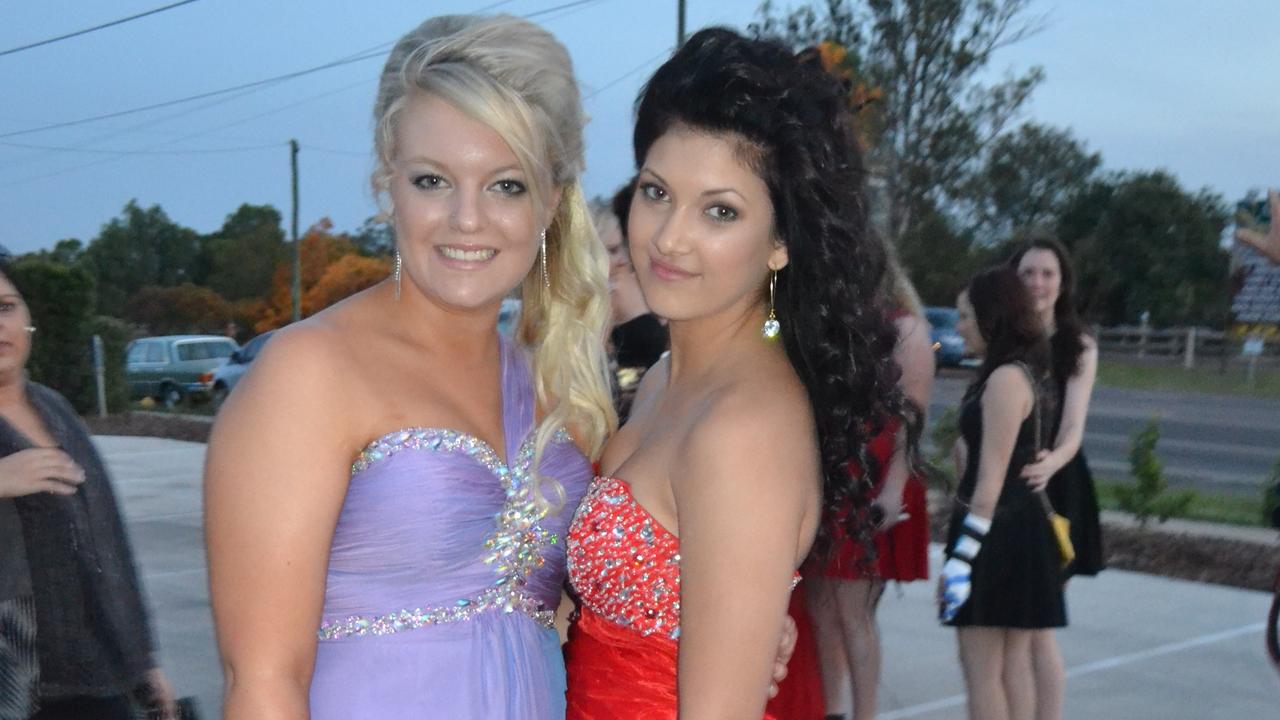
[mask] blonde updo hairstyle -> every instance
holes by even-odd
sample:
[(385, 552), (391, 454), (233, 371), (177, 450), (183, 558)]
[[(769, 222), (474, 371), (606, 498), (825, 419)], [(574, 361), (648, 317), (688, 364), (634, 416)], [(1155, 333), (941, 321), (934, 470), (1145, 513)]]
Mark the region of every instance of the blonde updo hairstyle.
[[(617, 428), (604, 341), (609, 315), (605, 254), (597, 238), (578, 179), (584, 167), (583, 127), (586, 120), (569, 56), (564, 46), (545, 30), (525, 20), (507, 16), (443, 16), (430, 19), (400, 39), (390, 53), (382, 74), (374, 110), (377, 166), (371, 181), (379, 202), (388, 202), (398, 117), (411, 95), (429, 92), (498, 132), (519, 160), (526, 175), (535, 212), (539, 213), (558, 187), (561, 198), (546, 226), (546, 268), (551, 288), (545, 288), (541, 261), (535, 263), (521, 286), (522, 310), (516, 337), (531, 355), (536, 397), (544, 417), (537, 430), (533, 468), (539, 467), (542, 453), (560, 428), (567, 428), (590, 459), (597, 459), (607, 436)], [(563, 503), (563, 489), (555, 481), (535, 475), (535, 493), (541, 502), (557, 506)], [(544, 489), (551, 489), (559, 499), (547, 503)]]

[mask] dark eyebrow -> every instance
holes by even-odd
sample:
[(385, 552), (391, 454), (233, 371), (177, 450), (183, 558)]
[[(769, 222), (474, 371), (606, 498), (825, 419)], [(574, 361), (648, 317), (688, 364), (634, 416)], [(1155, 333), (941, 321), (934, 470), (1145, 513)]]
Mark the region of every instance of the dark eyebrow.
[[(718, 194), (729, 193), (736, 195), (745, 202), (746, 198), (741, 193), (735, 189), (726, 187), (707, 190), (701, 193), (699, 197), (705, 197)], [(641, 169), (641, 174), (648, 173), (652, 175), (665, 185), (671, 185), (661, 175), (647, 166)]]

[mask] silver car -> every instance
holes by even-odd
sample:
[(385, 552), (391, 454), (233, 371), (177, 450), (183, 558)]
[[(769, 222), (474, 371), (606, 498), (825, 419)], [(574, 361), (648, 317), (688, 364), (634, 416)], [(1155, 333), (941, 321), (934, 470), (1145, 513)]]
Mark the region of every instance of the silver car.
[(224, 363), (240, 347), (228, 337), (212, 335), (173, 335), (143, 338), (130, 343), (126, 350), (126, 366), (125, 371), (131, 398), (151, 397), (159, 400), (168, 406), (173, 406), (188, 398), (199, 400), (209, 398), (213, 385), (213, 370)]
[(231, 354), (226, 363), (213, 370), (212, 398), (215, 404), (220, 405), (234, 388), (242, 376), (247, 372), (250, 364), (261, 351), (263, 347), (274, 331), (268, 331), (252, 339), (240, 350)]

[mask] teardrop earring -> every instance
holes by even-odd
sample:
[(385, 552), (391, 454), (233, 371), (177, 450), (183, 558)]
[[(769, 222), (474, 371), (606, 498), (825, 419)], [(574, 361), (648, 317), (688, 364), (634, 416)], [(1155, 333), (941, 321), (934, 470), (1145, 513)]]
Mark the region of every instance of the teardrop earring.
[(777, 338), (780, 333), (780, 324), (776, 317), (775, 310), (775, 291), (776, 287), (777, 271), (773, 270), (771, 273), (769, 286), (770, 294), (769, 314), (762, 327), (762, 335), (765, 340), (773, 340)]
[(395, 285), (395, 299), (398, 301), (401, 295), (401, 276), (402, 262), (400, 254), (397, 249), (395, 256), (394, 279)]

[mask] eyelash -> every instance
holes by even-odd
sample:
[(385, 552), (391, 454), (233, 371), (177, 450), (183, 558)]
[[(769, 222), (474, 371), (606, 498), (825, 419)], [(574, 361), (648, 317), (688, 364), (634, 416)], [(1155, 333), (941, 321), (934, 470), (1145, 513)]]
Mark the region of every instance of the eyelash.
[[(424, 174), (411, 178), (411, 184), (421, 190), (434, 190), (446, 185), (444, 178), (434, 174)], [(492, 187), (497, 188), (501, 194), (511, 197), (520, 196), (528, 190), (522, 182), (512, 179), (504, 179), (496, 182)]]
[[(735, 221), (740, 213), (734, 208), (727, 205), (720, 204), (709, 207), (704, 213), (717, 223), (727, 223)], [(641, 183), (640, 188), (641, 194), (648, 200), (652, 202), (661, 202), (665, 201), (667, 194), (664, 189), (653, 183)]]

